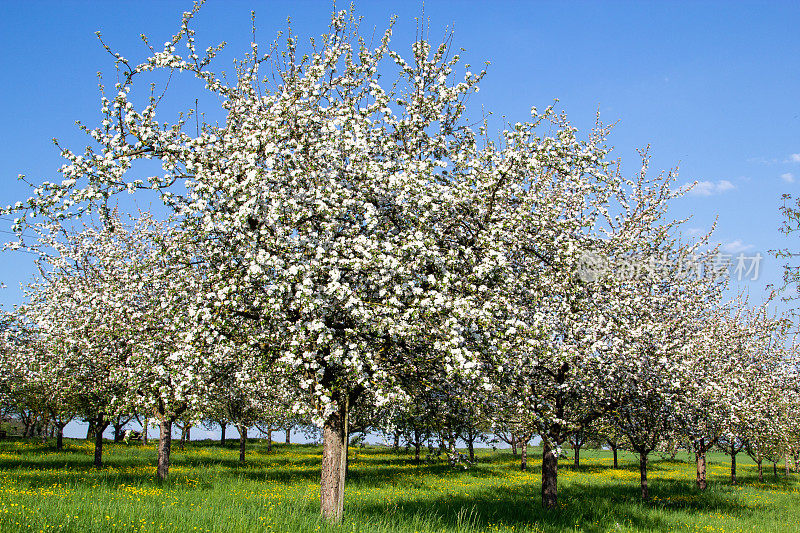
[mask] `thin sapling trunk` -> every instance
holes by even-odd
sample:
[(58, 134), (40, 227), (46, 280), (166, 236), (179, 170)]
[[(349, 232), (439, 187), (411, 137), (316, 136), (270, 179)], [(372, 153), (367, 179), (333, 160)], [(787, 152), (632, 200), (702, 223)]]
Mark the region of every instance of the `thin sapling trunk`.
[(159, 420), (159, 434), (158, 451), (157, 476), (160, 481), (166, 480), (169, 473), (172, 432), (172, 420), (168, 418), (164, 417)]
[(95, 427), (94, 440), (94, 467), (99, 470), (102, 466), (103, 437), (103, 433), (108, 425), (108, 422), (104, 422), (102, 415), (98, 417)]
[(649, 501), (649, 492), (647, 476), (647, 472), (648, 452), (640, 452), (640, 477), (641, 497), (643, 501)]

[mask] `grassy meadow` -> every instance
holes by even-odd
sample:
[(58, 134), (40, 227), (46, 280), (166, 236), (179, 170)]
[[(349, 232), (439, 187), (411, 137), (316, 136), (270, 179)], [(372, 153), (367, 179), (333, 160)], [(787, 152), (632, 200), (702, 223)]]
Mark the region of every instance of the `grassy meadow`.
[(529, 472), (520, 472), (511, 451), (480, 450), (479, 463), (466, 471), (441, 462), (414, 464), (413, 455), (373, 446), (351, 450), (344, 523), (337, 528), (323, 523), (318, 517), (321, 447), (306, 445), (276, 445), (269, 454), (263, 441), (250, 440), (246, 465), (239, 465), (237, 441), (223, 447), (209, 441), (191, 442), (183, 452), (174, 445), (170, 480), (160, 485), (155, 478), (155, 444), (106, 444), (104, 469), (97, 471), (91, 467), (92, 446), (88, 441), (66, 439), (66, 450), (57, 453), (51, 444), (9, 439), (0, 441), (0, 532), (22, 531), (165, 531), (214, 532), (287, 531), (452, 532), (673, 531), (728, 532), (800, 531), (800, 474), (786, 479), (781, 468), (774, 479), (771, 464), (765, 470), (765, 483), (758, 483), (754, 466), (744, 455), (739, 456), (739, 485), (730, 484), (728, 458), (721, 454), (710, 454), (709, 487), (705, 493), (695, 490), (693, 465), (684, 451), (674, 461), (653, 456), (649, 477), (652, 501), (644, 505), (639, 499), (638, 464), (633, 455), (621, 454), (620, 469), (613, 469), (610, 451), (582, 450), (582, 466), (576, 469), (565, 459), (559, 465), (559, 510), (550, 513), (540, 509), (539, 449), (530, 448)]

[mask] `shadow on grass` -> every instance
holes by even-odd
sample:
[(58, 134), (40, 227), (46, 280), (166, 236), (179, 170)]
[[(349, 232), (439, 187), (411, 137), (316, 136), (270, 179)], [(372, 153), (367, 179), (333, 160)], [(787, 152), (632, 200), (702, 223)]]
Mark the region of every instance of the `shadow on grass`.
[(417, 500), (411, 499), (389, 506), (363, 504), (351, 506), (351, 510), (368, 520), (377, 516), (401, 522), (410, 520), (417, 515), (434, 516), (444, 527), (460, 530), (468, 526), (481, 530), (500, 524), (523, 529), (534, 524), (547, 531), (559, 531), (572, 530), (577, 523), (587, 532), (605, 532), (622, 525), (645, 531), (665, 530), (672, 526), (658, 510), (665, 509), (694, 513), (713, 511), (728, 514), (745, 514), (750, 512), (748, 507), (726, 497), (725, 491), (699, 493), (688, 482), (660, 482), (652, 490), (653, 500), (648, 503), (641, 503), (637, 486), (628, 484), (589, 484), (573, 483), (559, 489), (559, 507), (553, 511), (541, 508), (540, 484), (524, 484), (511, 487), (494, 487), (479, 491), (471, 491), (469, 495), (449, 494), (433, 499), (428, 494)]

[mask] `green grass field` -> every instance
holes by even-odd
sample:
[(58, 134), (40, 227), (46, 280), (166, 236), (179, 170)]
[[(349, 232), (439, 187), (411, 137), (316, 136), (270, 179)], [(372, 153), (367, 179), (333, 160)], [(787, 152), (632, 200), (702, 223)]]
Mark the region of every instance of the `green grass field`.
[(250, 441), (247, 464), (239, 465), (235, 441), (225, 448), (210, 442), (194, 442), (183, 451), (174, 448), (170, 481), (160, 485), (155, 479), (155, 446), (107, 444), (104, 469), (96, 472), (91, 466), (91, 446), (87, 441), (67, 440), (67, 449), (59, 454), (49, 445), (18, 440), (0, 441), (0, 532), (21, 531), (377, 531), (400, 532), (486, 531), (547, 532), (574, 531), (685, 531), (722, 532), (800, 531), (800, 486), (794, 473), (787, 481), (781, 469), (774, 480), (771, 465), (765, 471), (765, 483), (758, 483), (754, 465), (740, 454), (739, 485), (730, 484), (727, 457), (719, 453), (710, 455), (708, 491), (701, 493), (694, 488), (694, 468), (683, 451), (675, 462), (653, 457), (649, 478), (653, 502), (642, 504), (639, 499), (638, 464), (632, 455), (621, 454), (620, 469), (612, 469), (609, 451), (582, 451), (582, 466), (575, 470), (566, 459), (559, 467), (560, 509), (552, 513), (540, 508), (539, 449), (531, 448), (530, 472), (519, 472), (516, 460), (509, 451), (480, 451), (480, 463), (468, 470), (455, 469), (443, 463), (415, 465), (411, 456), (374, 446), (351, 451), (344, 523), (339, 527), (328, 526), (318, 519), (320, 447), (278, 444), (270, 454), (262, 442)]

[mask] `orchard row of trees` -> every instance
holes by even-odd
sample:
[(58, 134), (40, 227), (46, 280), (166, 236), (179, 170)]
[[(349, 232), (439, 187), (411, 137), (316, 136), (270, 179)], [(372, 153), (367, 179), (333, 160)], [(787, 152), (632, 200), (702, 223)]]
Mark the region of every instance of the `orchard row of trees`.
[[(134, 374), (146, 370), (119, 358), (86, 358), (83, 349), (63, 349), (68, 340), (56, 331), (72, 330), (97, 331), (106, 325), (90, 304), (81, 313), (87, 320), (79, 324), (73, 309), (76, 301), (92, 300), (103, 295), (75, 293), (76, 272), (72, 272), (72, 292), (56, 297), (50, 291), (55, 283), (67, 281), (53, 275), (29, 286), (30, 303), (18, 309), (18, 315), (4, 317), (2, 355), (3, 378), (0, 382), (4, 416), (16, 415), (25, 426), (24, 436), (56, 434), (56, 449), (63, 449), (63, 426), (77, 418), (90, 423), (87, 437), (95, 440), (95, 467), (102, 467), (102, 432), (112, 424), (115, 442), (121, 440), (123, 428), (135, 418), (145, 429), (151, 416), (159, 424), (158, 475), (163, 480), (168, 474), (173, 423), (182, 428), (181, 448), (194, 424), (220, 426), (223, 445), (228, 425), (237, 428), (241, 462), (245, 461), (246, 435), (254, 427), (267, 437), (270, 451), (273, 431), (284, 431), (288, 444), (292, 428), (302, 428), (306, 434), (314, 434), (307, 405), (312, 398), (295, 385), (295, 397), (286, 392), (287, 381), (270, 380), (273, 368), (251, 369), (244, 379), (240, 371), (255, 359), (213, 365), (208, 373), (212, 380), (205, 396), (192, 406), (183, 399), (183, 390), (161, 385), (156, 393), (128, 388)], [(701, 385), (707, 391), (694, 398), (687, 396), (677, 375), (647, 370), (647, 389), (588, 422), (574, 425), (565, 438), (578, 467), (583, 446), (605, 446), (612, 450), (616, 469), (618, 449), (630, 450), (640, 455), (642, 499), (648, 499), (647, 460), (654, 451), (675, 455), (680, 447), (695, 451), (698, 487), (705, 488), (705, 453), (714, 446), (731, 456), (731, 480), (736, 482), (736, 456), (746, 452), (758, 465), (759, 478), (763, 480), (762, 461), (785, 462), (788, 475), (790, 456), (797, 463), (800, 441), (797, 429), (797, 381), (791, 367), (794, 355), (778, 348), (782, 324), (767, 317), (765, 308), (748, 310), (737, 301), (739, 315), (725, 317), (724, 331), (716, 331), (736, 347), (712, 361), (720, 375)], [(521, 388), (498, 382), (490, 390), (440, 372), (439, 380), (418, 388), (413, 395), (378, 407), (375, 396), (364, 393), (351, 408), (348, 435), (379, 433), (392, 440), (395, 450), (404, 442), (418, 463), (425, 446), (431, 454), (447, 453), (452, 463), (475, 462), (474, 443), (506, 442), (520, 458), (520, 469), (527, 469), (527, 445), (541, 430), (534, 412), (519, 400)], [(75, 235), (84, 239), (110, 233), (102, 228)], [(114, 219), (114, 239), (125, 232), (119, 219)], [(457, 452), (457, 441), (467, 444), (468, 459)], [(138, 223), (153, 223), (149, 216), (141, 216)], [(106, 307), (101, 314), (108, 319), (112, 311)], [(166, 414), (162, 404), (176, 407)], [(119, 270), (107, 270), (104, 274), (119, 274)], [(59, 326), (48, 331), (46, 324)]]
[[(683, 221), (669, 218), (669, 207), (682, 193), (672, 172), (649, 176), (645, 151), (640, 171), (627, 178), (605, 143), (608, 129), (600, 123), (584, 136), (551, 107), (490, 137), (487, 122), (468, 105), (485, 72), (472, 73), (450, 46), (450, 36), (439, 47), (419, 38), (407, 58), (390, 46), (392, 25), (375, 45), (364, 42), (352, 12), (334, 12), (329, 32), (306, 47), (294, 35), (264, 51), (254, 42), (231, 83), (208, 68), (221, 46), (199, 53), (191, 23), (198, 8), (184, 15), (179, 32), (158, 49), (145, 39), (147, 57), (137, 63), (111, 50), (118, 79), (110, 96), (101, 85), (100, 123), (82, 127), (91, 140), (82, 154), (63, 147), (62, 181), (38, 185), (30, 198), (11, 207), (21, 239), (9, 246), (36, 254), (40, 274), (3, 337), (5, 391), (29, 386), (59, 424), (76, 411), (95, 418), (98, 428), (121, 413), (138, 412), (160, 425), (158, 476), (168, 476), (171, 427), (177, 420), (225, 419), (242, 426), (283, 427), (291, 417), (307, 418), (322, 429), (321, 512), (331, 522), (342, 519), (348, 435), (374, 416), (385, 430), (402, 432), (417, 450), (434, 429), (452, 451), (458, 436), (470, 443), (481, 430), (520, 444), (538, 435), (542, 443), (542, 503), (551, 508), (557, 505), (557, 457), (568, 441), (581, 442), (592, 428), (601, 427), (612, 443), (626, 442), (641, 458), (644, 497), (648, 455), (666, 441), (691, 442), (698, 459), (698, 485), (705, 487), (704, 452), (717, 443), (767, 459), (797, 450), (797, 355), (786, 321), (740, 299), (724, 302), (725, 277), (718, 274), (709, 235), (690, 242), (682, 236)], [(149, 75), (155, 84), (184, 75), (205, 86), (197, 99), (180, 94), (188, 109), (171, 123), (163, 119), (164, 90), (136, 91)], [(122, 192), (162, 200), (163, 214), (117, 215)], [(203, 119), (196, 109), (200, 102), (221, 102), (222, 124)]]

